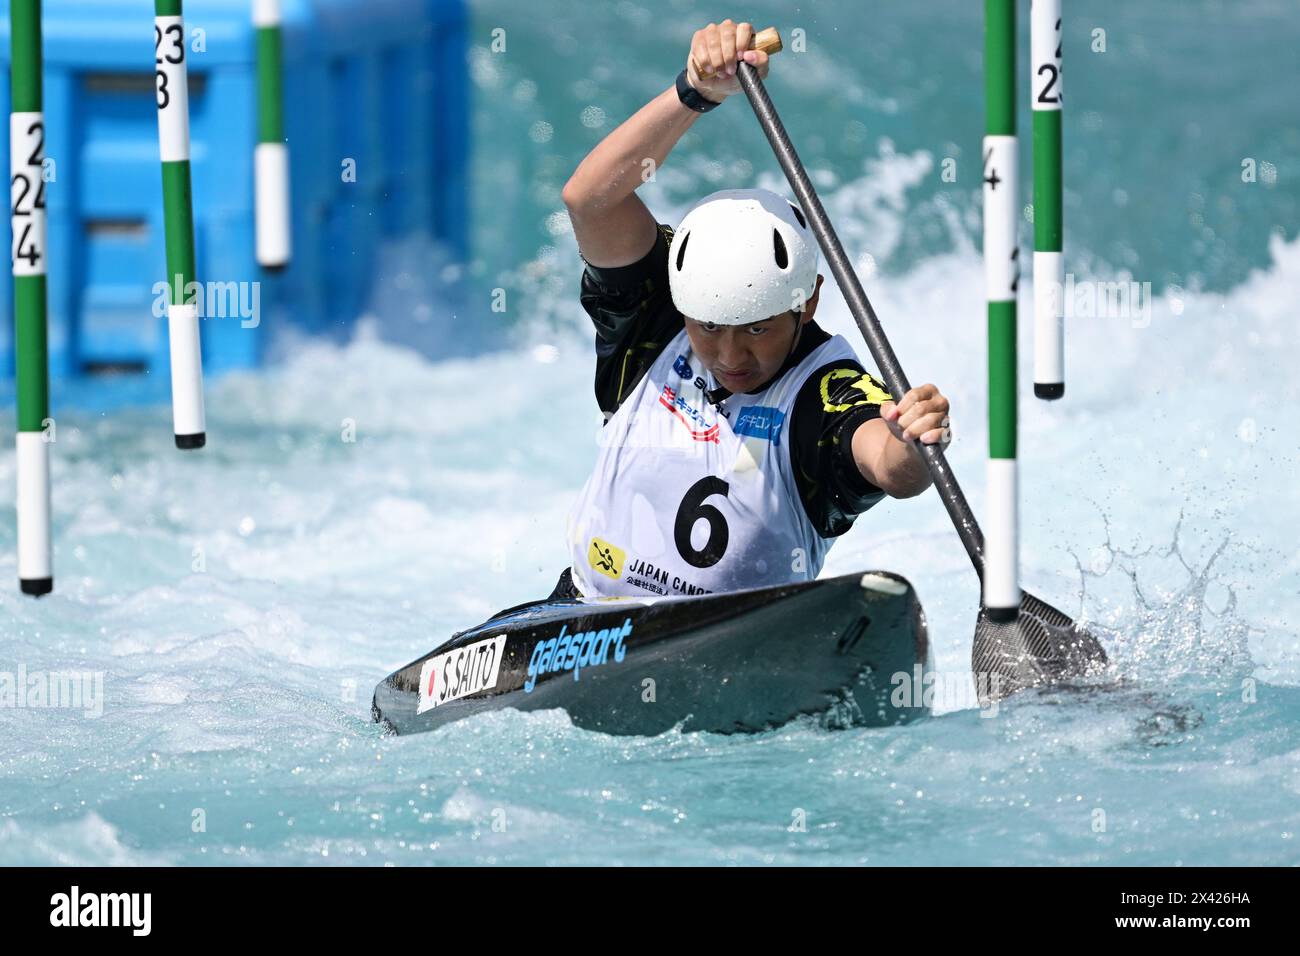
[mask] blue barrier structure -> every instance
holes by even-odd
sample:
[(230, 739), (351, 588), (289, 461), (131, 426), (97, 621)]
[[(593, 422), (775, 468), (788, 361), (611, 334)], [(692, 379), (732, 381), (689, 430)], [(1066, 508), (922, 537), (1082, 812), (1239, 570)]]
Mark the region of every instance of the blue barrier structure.
[[(249, 0), (185, 0), (196, 268), (207, 306), (200, 324), (205, 371), (255, 367), (264, 359), (271, 314), (305, 332), (337, 332), (353, 322), (372, 291), (383, 243), (414, 235), (428, 236), (458, 262), (467, 260), (467, 170), (469, 141), (468, 18), (464, 0), (282, 0), (284, 134), (289, 144), (293, 255), (286, 269), (269, 273), (258, 266), (255, 253), (253, 154), (258, 139), (256, 41)], [(48, 234), (49, 361), (52, 378), (72, 378), (107, 368), (142, 371), (166, 379), (169, 366), (165, 302), (157, 289), (166, 279), (151, 9), (140, 0), (45, 0), (44, 27)], [(13, 376), (12, 279), (5, 269), (0, 284), (0, 378)], [(0, 3), (0, 103), (9, 98), (8, 0)], [(251, 302), (247, 284), (258, 282), (259, 317), (238, 311)], [(348, 163), (355, 163), (355, 182), (344, 176)]]

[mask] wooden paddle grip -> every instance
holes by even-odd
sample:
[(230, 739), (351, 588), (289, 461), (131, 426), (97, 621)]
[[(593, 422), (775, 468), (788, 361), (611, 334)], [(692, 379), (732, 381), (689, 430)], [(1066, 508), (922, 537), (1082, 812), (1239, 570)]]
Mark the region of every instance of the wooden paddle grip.
[[(769, 27), (752, 35), (748, 49), (761, 50), (770, 56), (782, 50), (783, 46), (778, 32), (775, 27)], [(697, 75), (702, 79), (708, 79), (715, 75), (712, 71), (704, 72), (692, 56), (692, 63), (695, 67)]]

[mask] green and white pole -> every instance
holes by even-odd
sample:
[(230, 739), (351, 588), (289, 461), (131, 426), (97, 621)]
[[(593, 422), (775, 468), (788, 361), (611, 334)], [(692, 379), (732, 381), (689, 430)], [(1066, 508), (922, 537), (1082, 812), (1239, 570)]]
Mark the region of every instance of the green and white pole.
[(254, 156), (255, 193), (256, 255), (260, 266), (269, 269), (281, 269), (288, 264), (291, 253), (288, 146), (285, 141), (283, 124), (281, 0), (253, 0), (252, 21), (255, 28), (258, 96), (258, 140)]
[(1064, 392), (1064, 287), (1062, 175), (1062, 85), (1061, 0), (1031, 0), (1031, 47), (1032, 71), (1034, 252), (1033, 259), (1035, 320), (1034, 327), (1034, 392), (1036, 397), (1049, 400), (1061, 398)]
[(181, 0), (155, 0), (155, 48), (156, 82), (163, 189), (166, 255), (169, 283), (171, 287), (168, 317), (175, 444), (180, 449), (198, 449), (205, 445), (205, 423), (197, 298), (195, 282), (195, 261), (191, 187), (187, 73), (185, 59), (186, 43)]
[(10, 0), (11, 55), (11, 99), (10, 136), (12, 264), (15, 327), (17, 431), (16, 458), (17, 562), (21, 592), (37, 596), (51, 592), (53, 586), (52, 563), (49, 442), (43, 429), (48, 417), (47, 291), (46, 284), (46, 214), (43, 173), (44, 133), (42, 78), (41, 0)]
[(985, 526), (984, 606), (993, 620), (1011, 620), (1019, 607), (1016, 450), (1017, 292), (1019, 273), (1017, 237), (1018, 191), (1015, 84), (1016, 68), (1016, 0), (985, 0), (986, 135), (983, 142), (984, 178), (984, 254), (988, 302), (989, 456), (987, 471), (988, 516)]

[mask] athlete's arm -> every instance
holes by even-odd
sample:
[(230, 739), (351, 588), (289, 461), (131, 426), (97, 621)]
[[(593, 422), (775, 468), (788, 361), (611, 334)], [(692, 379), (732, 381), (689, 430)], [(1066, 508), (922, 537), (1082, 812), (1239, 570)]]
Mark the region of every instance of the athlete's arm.
[(852, 456), (851, 439), (864, 423), (879, 419), (881, 406), (890, 397), (883, 384), (867, 373), (857, 361), (843, 360), (824, 365), (806, 380), (796, 400), (790, 431), (792, 461), (797, 489), (810, 522), (824, 539), (846, 534), (858, 516), (883, 500), (887, 494), (865, 477)]
[(919, 495), (931, 485), (931, 478), (916, 441), (931, 444), (944, 441), (947, 435), (949, 403), (935, 385), (927, 384), (911, 389), (898, 404), (888, 400), (880, 406), (880, 417), (861, 423), (852, 434), (853, 457), (864, 478), (893, 498), (907, 498)]
[[(583, 161), (564, 187), (563, 196), (585, 266), (580, 301), (595, 325), (597, 362), (595, 385), (596, 398), (608, 421), (639, 381), (665, 345), (680, 331), (684, 322), (671, 301), (668, 276), (668, 249), (673, 229), (657, 223), (635, 192), (648, 171), (655, 170), (700, 115), (682, 104), (673, 85), (607, 136)], [(752, 32), (750, 25), (727, 21), (696, 32), (688, 61), (688, 82), (702, 95), (718, 103), (741, 89), (734, 75), (738, 52), (765, 77), (768, 56), (760, 51), (746, 51)], [(708, 80), (699, 79), (695, 64), (706, 66), (715, 74)]]
[(702, 115), (681, 104), (674, 87), (668, 88), (612, 132), (583, 160), (563, 189), (562, 198), (568, 210), (580, 253), (586, 262), (597, 267), (619, 267), (638, 262), (650, 251), (656, 239), (657, 221), (635, 192), (647, 171), (656, 171), (686, 130)]
[[(685, 132), (703, 115), (682, 104), (674, 86), (670, 86), (602, 140), (577, 168), (563, 189), (562, 198), (567, 208), (581, 254), (588, 264), (599, 267), (618, 267), (638, 262), (651, 250), (656, 238), (656, 221), (635, 191), (664, 161)], [(751, 24), (725, 20), (719, 25), (712, 24), (694, 34), (688, 63), (688, 81), (702, 96), (719, 103), (739, 89), (735, 71), (738, 49), (746, 60), (766, 76), (767, 53), (747, 50), (753, 32)], [(695, 72), (695, 64), (709, 65), (716, 75), (706, 81)]]

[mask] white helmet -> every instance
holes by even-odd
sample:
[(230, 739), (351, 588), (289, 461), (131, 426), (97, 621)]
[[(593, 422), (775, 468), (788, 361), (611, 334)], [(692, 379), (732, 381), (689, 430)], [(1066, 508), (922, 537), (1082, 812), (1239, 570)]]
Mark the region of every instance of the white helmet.
[(693, 320), (721, 325), (740, 325), (760, 321), (802, 306), (814, 293), (819, 259), (817, 245), (802, 212), (780, 195), (764, 189), (722, 190), (704, 198), (686, 214), (674, 235), (669, 254), (670, 293), (677, 310)]

